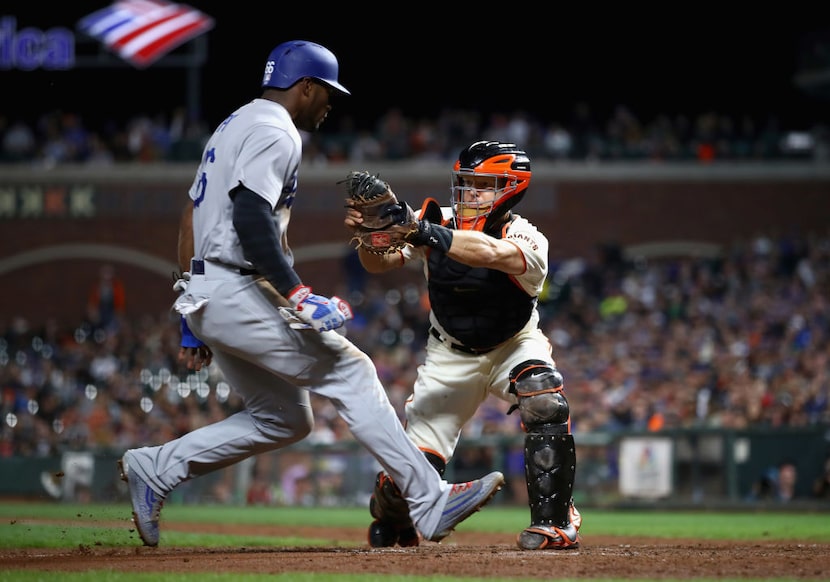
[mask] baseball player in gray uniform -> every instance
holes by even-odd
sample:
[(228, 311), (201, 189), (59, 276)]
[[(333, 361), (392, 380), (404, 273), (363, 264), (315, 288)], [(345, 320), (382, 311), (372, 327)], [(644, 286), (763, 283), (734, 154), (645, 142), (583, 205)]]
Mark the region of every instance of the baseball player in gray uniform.
[[(549, 340), (539, 326), (537, 300), (548, 273), (548, 240), (532, 223), (510, 210), (525, 196), (531, 177), (530, 159), (516, 144), (479, 140), (463, 150), (453, 168), (451, 206), (442, 208), (434, 199), (427, 199), (421, 208), (417, 233), (408, 240), (412, 245), (390, 254), (374, 254), (359, 247), (359, 258), (367, 271), (377, 273), (401, 267), (412, 261), (421, 261), (428, 286), (431, 325), (424, 364), (419, 366), (412, 396), (405, 402), (406, 431), (441, 476), (454, 452), (463, 428), (490, 393), (511, 404), (510, 413), (518, 409), (525, 434), (524, 454), (531, 523), (516, 539), (520, 549), (578, 549), (581, 518), (572, 501), (576, 459), (567, 400), (563, 392), (563, 377), (556, 368)], [(370, 504), (373, 521), (369, 529), (369, 542), (376, 547), (419, 544), (405, 503), (397, 492), (395, 476), (380, 472)], [(355, 228), (363, 220), (359, 210), (347, 208), (345, 226)]]
[(338, 61), (333, 53), (317, 43), (299, 40), (279, 44), (267, 57), (260, 96), (233, 112), (219, 125), (207, 143), (189, 194), (191, 203), (181, 221), (180, 248), (193, 244), (193, 258), (175, 307), (184, 317), (183, 343), (190, 351), (209, 346), (202, 354), (212, 359), (244, 401), (245, 410), (163, 444), (127, 450), (119, 461), (120, 476), (128, 483), (135, 525), (145, 546), (159, 543), (159, 518), (164, 500), (180, 483), (234, 464), (253, 455), (285, 447), (306, 437), (314, 426), (309, 391), (329, 399), (355, 436), (399, 485), (419, 533), (427, 540), (440, 541), (459, 523), (485, 504), (503, 486), (504, 478), (498, 470), (470, 483), (450, 484), (441, 478), (406, 434), (368, 356), (346, 338), (343, 326), (352, 316), (347, 302), (313, 293), (295, 271), (286, 233), (297, 189), (302, 150), (300, 130), (316, 131), (331, 109), (331, 94), (350, 94), (338, 80)]

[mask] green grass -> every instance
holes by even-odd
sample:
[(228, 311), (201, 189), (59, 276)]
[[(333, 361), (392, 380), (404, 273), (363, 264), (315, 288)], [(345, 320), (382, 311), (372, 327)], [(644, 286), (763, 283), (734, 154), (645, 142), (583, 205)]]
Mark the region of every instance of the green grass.
[[(524, 579), (521, 575), (510, 579), (491, 578), (434, 576), (430, 577), (360, 574), (354, 575), (308, 574), (294, 572), (283, 574), (235, 574), (231, 576), (220, 574), (199, 574), (198, 580), (204, 582), (263, 582), (328, 582), (336, 580), (338, 582), (501, 582), (518, 582)], [(127, 574), (116, 572), (72, 573), (61, 574), (61, 582), (98, 582), (104, 580), (108, 582), (155, 582), (159, 580), (158, 574)], [(14, 572), (14, 577), (5, 577), (7, 573), (0, 573), (0, 581), (11, 580), (18, 582), (53, 582), (52, 573), (24, 572)], [(198, 578), (194, 575), (180, 574), (169, 574), (164, 577), (164, 582), (194, 582)], [(610, 579), (596, 579), (584, 578), (574, 579), (557, 577), (555, 582), (609, 582)], [(683, 578), (681, 579), (661, 579), (661, 582), (714, 582), (710, 579)], [(718, 578), (716, 582), (751, 582), (744, 578)], [(621, 579), (617, 582), (637, 582), (637, 580)]]
[[(742, 540), (764, 540), (775, 539), (811, 542), (830, 542), (830, 514), (819, 512), (804, 513), (707, 510), (689, 511), (585, 510), (581, 532), (584, 536), (605, 535)], [(32, 504), (0, 504), (0, 547), (24, 547), (26, 530), (38, 530), (33, 539), (53, 538), (49, 547), (72, 546), (64, 540), (69, 536), (79, 539), (95, 535), (98, 542), (116, 546), (135, 544), (124, 533), (130, 526), (128, 505), (80, 505), (36, 503)], [(162, 520), (193, 523), (228, 523), (258, 525), (341, 527), (366, 527), (368, 514), (365, 508), (242, 507), (235, 506), (175, 505), (165, 506)], [(492, 507), (474, 515), (458, 526), (457, 531), (483, 531), (513, 535), (527, 525), (528, 513), (524, 507)], [(215, 537), (218, 543), (227, 546), (228, 535), (204, 536), (165, 531), (165, 543), (180, 545), (211, 545), (210, 538)], [(288, 538), (275, 542), (273, 538), (252, 537), (245, 540), (234, 538), (234, 544), (277, 545), (314, 544), (314, 539)], [(59, 523), (52, 525), (28, 522), (32, 520), (51, 520)], [(331, 544), (331, 539), (321, 538), (320, 543)]]
[[(789, 542), (830, 543), (830, 516), (822, 512), (803, 513), (703, 510), (693, 512), (625, 510), (590, 510), (583, 510), (583, 537), (612, 535), (675, 538), (701, 538), (715, 540), (785, 540)], [(140, 543), (131, 529), (128, 505), (81, 505), (38, 503), (0, 504), (0, 548), (9, 549), (22, 548), (135, 547)], [(321, 526), (321, 538), (216, 535), (164, 531), (164, 545), (174, 547), (216, 547), (335, 546), (339, 544), (325, 535), (323, 527), (366, 527), (368, 514), (365, 508), (244, 507), (169, 504), (165, 506), (162, 521), (201, 523), (223, 523), (290, 526), (294, 525)], [(283, 580), (391, 581), (418, 582), (448, 580), (452, 578), (330, 575), (293, 573), (277, 576), (201, 574), (197, 575), (174, 574), (164, 580), (180, 580), (185, 582)], [(458, 531), (480, 531), (502, 533), (509, 539), (527, 525), (528, 511), (522, 507), (493, 507), (474, 515), (458, 527)], [(61, 582), (89, 582), (101, 580), (126, 581), (152, 580), (158, 577), (99, 571), (95, 573), (60, 573)], [(55, 573), (28, 571), (0, 572), (0, 580), (52, 580)], [(495, 580), (470, 578), (464, 581), (483, 580)]]

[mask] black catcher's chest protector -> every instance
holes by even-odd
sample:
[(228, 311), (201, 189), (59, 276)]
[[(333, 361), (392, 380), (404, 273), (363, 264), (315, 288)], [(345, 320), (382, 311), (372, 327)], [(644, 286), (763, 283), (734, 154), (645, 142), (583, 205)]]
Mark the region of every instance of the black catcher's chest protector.
[(500, 344), (514, 335), (526, 325), (535, 306), (535, 298), (529, 296), (505, 273), (492, 269), (464, 265), (449, 258), (442, 251), (431, 250), (428, 260), (428, 285), (430, 305), (438, 320), (448, 333), (470, 348), (485, 349)]

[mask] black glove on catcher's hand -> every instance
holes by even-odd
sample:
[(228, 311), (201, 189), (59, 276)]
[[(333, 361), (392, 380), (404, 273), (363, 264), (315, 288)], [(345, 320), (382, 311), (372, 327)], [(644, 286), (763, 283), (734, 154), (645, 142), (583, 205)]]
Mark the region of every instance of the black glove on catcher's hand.
[(412, 234), (407, 237), (407, 241), (414, 246), (426, 245), (440, 250), (444, 252), (448, 252), (452, 243), (453, 234), (452, 230), (439, 224), (435, 224), (425, 219), (417, 221), (417, 228)]
[(374, 254), (386, 254), (395, 252), (408, 244), (407, 238), (419, 230), (418, 221), (413, 210), (404, 202), (399, 202), (388, 184), (366, 171), (351, 171), (345, 180), (338, 182), (338, 184), (346, 184), (347, 195), (351, 201), (351, 207), (362, 214), (362, 223), (354, 229), (352, 242), (356, 242), (356, 248), (362, 248)]

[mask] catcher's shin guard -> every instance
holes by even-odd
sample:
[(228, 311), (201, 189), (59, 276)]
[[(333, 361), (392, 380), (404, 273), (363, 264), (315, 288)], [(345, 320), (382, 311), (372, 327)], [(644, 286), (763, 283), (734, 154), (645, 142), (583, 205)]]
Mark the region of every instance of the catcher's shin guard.
[(575, 466), (576, 460), (573, 436), (569, 434), (548, 434), (530, 433), (525, 436), (525, 463), (531, 521), (531, 525), (519, 534), (517, 541), (519, 547), (527, 550), (550, 549), (575, 549), (579, 547), (578, 530), (581, 523), (581, 516), (574, 506), (572, 500), (572, 492), (575, 476)]
[(419, 545), (419, 535), (409, 514), (409, 508), (399, 489), (390, 476), (381, 471), (376, 478), (375, 489), (370, 499), (370, 512), (374, 520), (369, 526), (368, 535), (368, 542), (371, 547), (392, 547), (397, 544), (403, 547), (414, 547)]
[(578, 530), (581, 524), (581, 516), (573, 505), (572, 498), (575, 476), (576, 456), (573, 436), (569, 432), (569, 405), (563, 393), (564, 381), (561, 374), (547, 362), (539, 360), (528, 360), (512, 368), (509, 376), (511, 392), (517, 396), (517, 403), (508, 413), (519, 410), (525, 435), (525, 464), (531, 525), (518, 535), (517, 543), (520, 548), (529, 550), (546, 549), (573, 549), (579, 547)]

